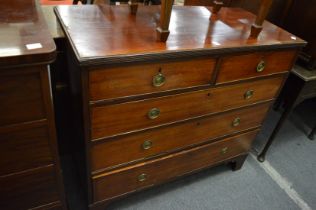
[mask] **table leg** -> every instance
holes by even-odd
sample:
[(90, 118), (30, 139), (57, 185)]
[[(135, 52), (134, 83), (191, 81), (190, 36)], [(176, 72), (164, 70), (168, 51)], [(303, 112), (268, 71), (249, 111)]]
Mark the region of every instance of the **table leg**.
[(283, 124), (286, 119), (291, 112), (293, 106), (290, 106), (286, 108), (278, 122), (266, 144), (264, 147), (264, 148), (260, 154), (259, 154), (257, 158), (259, 162), (263, 162), (265, 161), (265, 157), (267, 152), (274, 140), (276, 136)]
[(274, 140), (277, 134), (281, 128), (284, 122), (293, 109), (300, 103), (304, 100), (303, 98), (299, 97), (301, 92), (304, 88), (305, 82), (303, 81), (295, 75), (291, 73), (290, 74), (281, 92), (280, 98), (276, 103), (276, 109), (282, 102), (284, 105), (284, 110), (277, 124), (269, 138), (263, 149), (257, 158), (259, 162), (263, 162), (265, 161), (265, 157), (267, 152)]
[(310, 134), (309, 133), (308, 137), (310, 140), (314, 140), (315, 139), (316, 127), (316, 125), (312, 130)]
[[(297, 93), (297, 94), (292, 95), (292, 97), (287, 101), (285, 109), (277, 124), (269, 138), (266, 144), (261, 152), (258, 156), (257, 158), (259, 162), (263, 162), (265, 161), (265, 157), (268, 150), (275, 139), (276, 136), (285, 121), (294, 108), (304, 100), (298, 97), (300, 92), (299, 90)], [(295, 92), (294, 90), (293, 92)]]

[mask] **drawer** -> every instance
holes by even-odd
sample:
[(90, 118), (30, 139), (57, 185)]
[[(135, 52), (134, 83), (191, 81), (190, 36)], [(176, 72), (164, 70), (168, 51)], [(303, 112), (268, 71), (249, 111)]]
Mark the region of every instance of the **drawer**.
[(220, 141), (170, 155), (166, 156), (162, 158), (149, 161), (132, 166), (93, 177), (93, 184), (94, 200), (95, 202), (112, 198), (147, 187), (154, 185), (159, 184), (182, 175), (210, 166), (247, 152), (250, 149), (251, 143), (258, 131), (253, 131), (248, 133), (225, 139)]
[(10, 176), (0, 177), (0, 193), (1, 197), (0, 201), (0, 205), (2, 209), (9, 210), (16, 210), (33, 208), (55, 202), (59, 200), (57, 186), (54, 175), (55, 171), (53, 166), (46, 167)]
[(285, 72), (290, 70), (294, 62), (296, 57), (297, 51), (290, 50), (292, 51), (286, 51), (264, 52), (259, 52), (248, 54), (232, 56), (228, 56), (223, 58), (216, 82), (217, 84), (239, 80), (251, 78), (264, 76), (265, 75), (269, 75), (277, 73)]
[(94, 144), (91, 148), (91, 167), (93, 171), (141, 159), (181, 148), (208, 140), (227, 135), (243, 130), (260, 126), (271, 103), (265, 103), (251, 107), (203, 118), (166, 127), (151, 130), (118, 138), (112, 140)]
[(43, 101), (41, 82), (40, 75), (38, 71), (33, 73), (23, 74), (0, 74), (0, 102), (0, 126), (17, 123), (35, 120), (45, 118), (45, 113)]
[(130, 102), (119, 104), (91, 107), (91, 135), (92, 139), (101, 138), (143, 129), (190, 118), (240, 107), (261, 101), (271, 99), (275, 97), (279, 89), (284, 77), (281, 76), (270, 79), (266, 79), (233, 85), (180, 94), (157, 98)]
[(196, 59), (192, 60), (166, 63), (145, 64), (128, 66), (114, 67), (106, 69), (96, 70), (89, 71), (89, 90), (90, 100), (94, 101), (98, 100), (118, 98), (128, 96), (138, 95), (185, 88), (207, 85), (210, 84), (213, 73), (216, 60), (211, 58), (207, 58), (203, 59)]
[(19, 172), (20, 171), (38, 167), (47, 165), (52, 163), (52, 157), (49, 145), (48, 138), (49, 137), (47, 127), (46, 125), (40, 125), (32, 124), (30, 125), (21, 125), (14, 128), (6, 129), (0, 129), (0, 176), (7, 174)]

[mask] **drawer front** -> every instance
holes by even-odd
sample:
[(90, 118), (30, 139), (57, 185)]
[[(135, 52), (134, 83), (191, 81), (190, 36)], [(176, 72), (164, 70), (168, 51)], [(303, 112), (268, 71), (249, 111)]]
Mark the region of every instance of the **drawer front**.
[(216, 88), (212, 88), (204, 90), (169, 96), (145, 100), (105, 106), (92, 107), (91, 112), (91, 137), (94, 139), (132, 131), (140, 130), (150, 127), (194, 117), (201, 116), (206, 114), (219, 112), (251, 104), (257, 102), (274, 98), (282, 82), (284, 77), (278, 77), (239, 84)]
[(6, 131), (0, 131), (0, 176), (42, 166), (44, 166), (52, 163), (52, 157), (49, 145), (48, 138), (48, 131), (46, 125), (25, 125), (20, 127), (11, 129), (7, 129)]
[(89, 76), (90, 100), (94, 101), (96, 100), (109, 99), (157, 92), (169, 90), (179, 89), (200, 86), (209, 85), (212, 77), (215, 64), (215, 59), (207, 58), (209, 59), (199, 59), (184, 61), (166, 63), (146, 64), (112, 68), (107, 69), (90, 71)]
[(227, 135), (243, 130), (260, 126), (268, 110), (271, 103), (267, 103), (226, 113), (208, 117), (157, 129), (147, 131), (115, 139), (101, 143), (97, 143), (91, 147), (91, 166), (93, 171), (141, 159), (181, 148), (208, 140)]
[(0, 202), (1, 209), (10, 210), (25, 209), (34, 208), (39, 206), (48, 204), (59, 200), (57, 186), (55, 179), (53, 166), (49, 166), (51, 167), (47, 167), (11, 176), (0, 177), (0, 193), (1, 197)]
[(293, 64), (296, 57), (297, 51), (277, 51), (275, 52), (258, 52), (249, 54), (224, 57), (222, 61), (218, 76), (216, 82), (217, 84), (222, 83), (234, 81), (244, 79), (264, 76), (265, 75), (269, 75), (277, 73), (289, 71)]
[(41, 85), (41, 81), (39, 71), (34, 73), (26, 74), (14, 74), (10, 75), (6, 74), (4, 75), (0, 74), (0, 114), (0, 126), (17, 123), (35, 120), (45, 118), (45, 113), (43, 101)]
[(253, 131), (246, 134), (240, 135), (222, 140), (217, 142), (201, 146), (157, 159), (119, 170), (110, 172), (93, 178), (94, 202), (105, 200), (147, 187), (161, 183), (177, 177), (212, 165), (233, 157), (237, 156), (242, 153), (246, 153), (250, 148), (251, 143), (257, 132), (258, 131)]

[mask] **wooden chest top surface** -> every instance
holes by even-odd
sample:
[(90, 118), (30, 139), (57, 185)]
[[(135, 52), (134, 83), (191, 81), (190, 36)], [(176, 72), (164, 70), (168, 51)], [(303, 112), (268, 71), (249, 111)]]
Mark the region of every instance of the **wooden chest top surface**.
[(0, 63), (1, 67), (4, 67), (12, 65), (19, 65), (23, 64), (52, 62), (55, 58), (55, 54), (56, 46), (49, 32), (44, 18), (42, 14), (41, 9), (36, 0), (17, 0), (13, 1), (6, 1), (6, 3), (0, 3)]
[(87, 6), (57, 6), (56, 13), (76, 54), (77, 58), (82, 65), (92, 64), (113, 63), (136, 61), (142, 61), (150, 59), (169, 58), (173, 58), (194, 55), (226, 53), (229, 52), (250, 50), (252, 49), (257, 50), (259, 45), (262, 49), (271, 49), (282, 48), (292, 46), (302, 46), (306, 43), (301, 39), (270, 23), (265, 20), (263, 29), (257, 40), (254, 38), (249, 38), (250, 28), (255, 19), (255, 15), (238, 8), (223, 8), (217, 16), (211, 14), (210, 8), (206, 7), (191, 6), (174, 6), (171, 17), (170, 26), (170, 34), (166, 43), (156, 41), (156, 28), (159, 21), (160, 6), (140, 6), (136, 16), (131, 15), (128, 6), (91, 5)]

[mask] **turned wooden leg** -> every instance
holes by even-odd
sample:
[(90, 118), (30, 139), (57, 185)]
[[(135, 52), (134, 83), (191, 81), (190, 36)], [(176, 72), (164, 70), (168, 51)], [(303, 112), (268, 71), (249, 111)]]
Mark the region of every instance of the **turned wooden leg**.
[(265, 20), (270, 8), (272, 4), (272, 0), (262, 0), (261, 3), (256, 19), (254, 24), (252, 25), (251, 30), (250, 36), (253, 37), (258, 37), (258, 36), (262, 29), (262, 25), (264, 21)]
[(214, 1), (213, 2), (212, 13), (215, 14), (217, 14), (219, 12), (223, 5), (223, 1), (221, 0), (216, 0)]
[[(284, 111), (281, 116), (268, 140), (261, 153), (257, 156), (257, 160), (260, 162), (264, 162), (265, 161), (265, 157), (268, 150), (275, 139), (276, 136), (283, 125), (285, 121), (294, 108), (301, 102), (301, 98), (297, 98), (297, 96), (294, 96), (292, 100), (288, 101), (288, 105), (287, 103)], [(294, 88), (293, 91), (294, 92), (295, 92)], [(299, 92), (298, 93), (299, 95)]]
[(244, 155), (237, 157), (232, 163), (232, 170), (235, 171), (240, 170), (242, 167), (248, 155)]
[(173, 0), (162, 0), (161, 5), (160, 24), (158, 28), (156, 29), (157, 37), (157, 41), (166, 42), (170, 32), (169, 30), (169, 26), (171, 14), (173, 2)]
[(314, 140), (315, 139), (316, 127), (316, 125), (312, 130), (310, 134), (309, 133), (308, 137), (310, 140)]
[(136, 15), (138, 9), (138, 5), (136, 0), (131, 0), (130, 7), (130, 11), (132, 15)]

